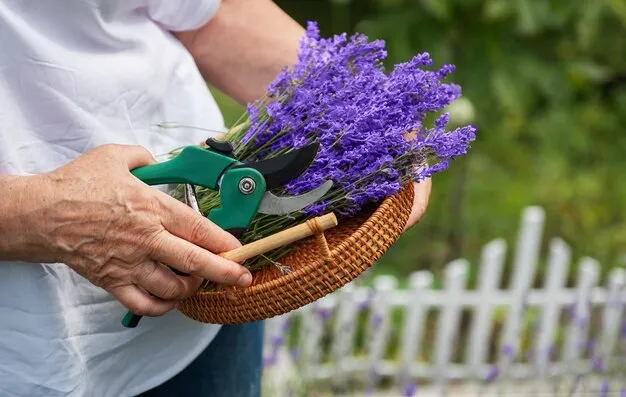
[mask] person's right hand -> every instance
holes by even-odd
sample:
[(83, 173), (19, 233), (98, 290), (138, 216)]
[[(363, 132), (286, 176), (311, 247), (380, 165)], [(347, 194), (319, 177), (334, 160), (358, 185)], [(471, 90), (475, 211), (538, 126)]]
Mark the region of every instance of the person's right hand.
[[(194, 294), (204, 278), (225, 285), (249, 286), (252, 279), (250, 272), (243, 266), (214, 255), (241, 246), (238, 240), (186, 205), (162, 192), (145, 184), (130, 173), (132, 169), (157, 162), (147, 150), (139, 146), (105, 145), (92, 150), (57, 170), (31, 178), (29, 183), (36, 182), (29, 190), (26, 206), (12, 217), (23, 234), (19, 242), (11, 246), (3, 245), (2, 257), (10, 256), (27, 262), (64, 263), (96, 285), (106, 290), (136, 315), (155, 316), (164, 314), (175, 307), (179, 300)], [(178, 276), (162, 264), (166, 264), (192, 276)]]

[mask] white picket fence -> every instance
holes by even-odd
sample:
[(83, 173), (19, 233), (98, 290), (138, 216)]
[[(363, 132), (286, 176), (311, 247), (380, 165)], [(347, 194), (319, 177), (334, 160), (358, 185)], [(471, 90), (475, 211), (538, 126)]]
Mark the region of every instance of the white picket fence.
[[(465, 289), (471, 264), (462, 258), (448, 264), (444, 270), (443, 289), (432, 289), (434, 276), (428, 271), (417, 271), (409, 277), (406, 288), (400, 289), (394, 276), (377, 276), (371, 289), (355, 282), (316, 302), (291, 313), (268, 320), (266, 327), (266, 371), (275, 371), (274, 383), (287, 383), (289, 371), (301, 381), (321, 381), (326, 384), (343, 385), (357, 380), (366, 388), (376, 388), (380, 379), (389, 378), (401, 389), (417, 382), (434, 384), (439, 390), (446, 390), (449, 384), (459, 380), (530, 379), (546, 379), (561, 376), (626, 370), (624, 356), (626, 329), (623, 318), (626, 301), (626, 272), (620, 268), (613, 269), (601, 287), (599, 277), (599, 262), (586, 256), (578, 262), (575, 286), (567, 286), (567, 277), (572, 260), (569, 246), (557, 237), (550, 242), (546, 262), (547, 269), (542, 289), (532, 289), (540, 257), (545, 214), (540, 207), (529, 207), (524, 210), (507, 289), (500, 288), (507, 251), (506, 242), (499, 238), (487, 244), (482, 252), (476, 289)], [(367, 321), (364, 335), (357, 335), (358, 321)], [(526, 338), (526, 347), (522, 349), (522, 337)], [(524, 321), (534, 318), (530, 326)]]

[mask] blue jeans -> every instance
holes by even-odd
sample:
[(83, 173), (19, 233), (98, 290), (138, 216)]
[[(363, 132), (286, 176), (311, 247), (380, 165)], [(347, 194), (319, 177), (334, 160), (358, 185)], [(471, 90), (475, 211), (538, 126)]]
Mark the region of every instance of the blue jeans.
[(140, 397), (261, 397), (262, 352), (263, 344), (263, 321), (237, 325), (224, 325), (211, 343), (203, 353), (179, 374), (163, 384), (140, 395)]

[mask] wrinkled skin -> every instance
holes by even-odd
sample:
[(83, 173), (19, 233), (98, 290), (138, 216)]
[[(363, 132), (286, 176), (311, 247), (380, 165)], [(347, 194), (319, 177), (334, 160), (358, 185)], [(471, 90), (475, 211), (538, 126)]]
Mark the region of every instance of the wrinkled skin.
[[(3, 244), (2, 259), (15, 259), (31, 262), (64, 263), (96, 285), (103, 288), (136, 314), (151, 316), (161, 315), (176, 307), (178, 301), (196, 292), (203, 278), (227, 285), (249, 286), (251, 279), (249, 271), (239, 264), (224, 259), (215, 254), (241, 246), (238, 240), (184, 204), (162, 192), (145, 184), (131, 174), (130, 169), (157, 162), (148, 151), (139, 146), (105, 145), (90, 151), (64, 166), (46, 174), (14, 180), (13, 190), (23, 196), (15, 198), (28, 203), (28, 207), (14, 212), (9, 226), (2, 226), (2, 236), (20, 236), (19, 240)], [(194, 277), (178, 276), (162, 264), (167, 264)], [(10, 230), (17, 227), (21, 232)]]

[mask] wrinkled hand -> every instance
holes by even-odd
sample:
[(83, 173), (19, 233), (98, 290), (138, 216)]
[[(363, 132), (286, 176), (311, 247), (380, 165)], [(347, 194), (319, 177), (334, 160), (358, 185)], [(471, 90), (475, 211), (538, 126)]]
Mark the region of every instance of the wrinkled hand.
[(418, 183), (414, 183), (414, 199), (411, 213), (408, 220), (407, 224), (404, 230), (405, 232), (414, 225), (419, 222), (426, 210), (428, 206), (432, 187), (432, 183), (431, 179), (426, 179)]
[[(29, 259), (41, 262), (60, 262), (66, 264), (93, 283), (109, 292), (135, 314), (147, 316), (162, 315), (175, 307), (178, 301), (193, 294), (204, 279), (227, 285), (250, 286), (251, 273), (242, 266), (222, 258), (215, 254), (241, 246), (238, 240), (186, 205), (158, 190), (145, 184), (130, 173), (132, 169), (157, 162), (148, 151), (138, 146), (106, 145), (88, 152), (65, 166), (42, 176), (38, 190), (42, 195), (32, 200), (28, 224), (31, 230), (29, 246)], [(178, 276), (162, 264), (168, 265), (190, 275), (190, 277)]]

